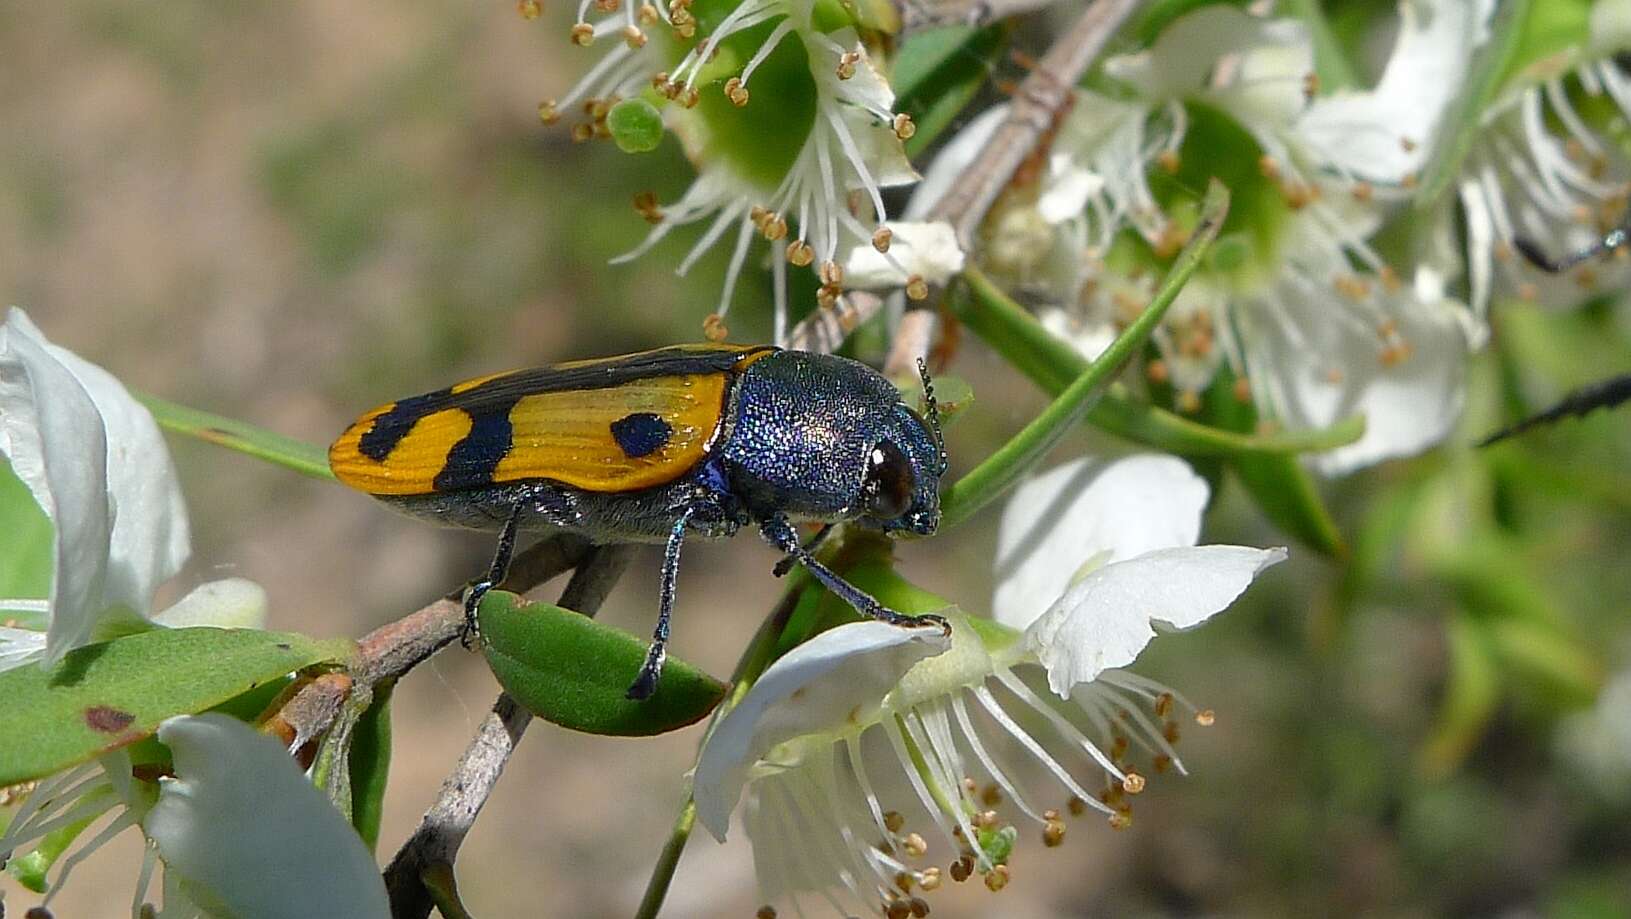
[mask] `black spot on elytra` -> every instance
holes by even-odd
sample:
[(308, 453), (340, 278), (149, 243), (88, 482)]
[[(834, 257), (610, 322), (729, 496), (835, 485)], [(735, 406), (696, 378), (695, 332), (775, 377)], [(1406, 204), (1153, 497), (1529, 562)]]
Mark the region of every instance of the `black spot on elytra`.
[(610, 432), (627, 457), (636, 458), (647, 456), (662, 448), (669, 440), (673, 433), (673, 427), (659, 415), (648, 412), (636, 412), (610, 423)]
[(502, 406), (502, 410), (474, 415), (470, 431), (449, 451), (443, 468), (432, 482), (436, 490), (444, 492), (483, 487), (489, 485), (498, 464), (510, 450), (513, 433), (509, 415), (512, 404)]
[(85, 723), (93, 730), (104, 733), (116, 734), (121, 732), (135, 721), (133, 714), (105, 705), (87, 707), (84, 712)]

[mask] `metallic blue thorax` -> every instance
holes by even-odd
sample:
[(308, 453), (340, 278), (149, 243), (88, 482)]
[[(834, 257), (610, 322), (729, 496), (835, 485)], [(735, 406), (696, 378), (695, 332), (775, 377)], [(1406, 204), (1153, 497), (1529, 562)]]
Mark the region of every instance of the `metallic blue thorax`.
[[(902, 400), (899, 391), (882, 376), (861, 363), (834, 356), (784, 350), (753, 363), (738, 381), (733, 421), (716, 453), (731, 493), (756, 520), (778, 512), (794, 519), (855, 519), (886, 530), (931, 533), (938, 521), (939, 450), (933, 436)], [(883, 440), (891, 441), (909, 458), (916, 474), (912, 508), (902, 517), (888, 521), (865, 518), (860, 498), (868, 454)]]

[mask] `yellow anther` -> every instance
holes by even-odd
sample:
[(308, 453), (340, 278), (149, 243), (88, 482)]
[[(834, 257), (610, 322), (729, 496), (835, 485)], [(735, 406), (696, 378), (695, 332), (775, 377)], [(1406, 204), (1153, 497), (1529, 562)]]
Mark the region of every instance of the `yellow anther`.
[(571, 139), (576, 143), (583, 143), (594, 138), (595, 131), (593, 123), (579, 123), (572, 126)]
[(924, 869), (920, 874), (918, 884), (923, 891), (930, 892), (939, 889), (943, 882), (941, 868), (932, 866)]
[(572, 28), (570, 34), (572, 42), (581, 47), (589, 47), (594, 41), (594, 28), (586, 23), (577, 23)]
[(1195, 720), (1198, 725), (1205, 727), (1211, 727), (1215, 722), (1215, 712), (1211, 709), (1205, 709), (1196, 713)]
[(1170, 175), (1178, 173), (1181, 168), (1181, 158), (1177, 150), (1165, 150), (1156, 156), (1156, 165)]
[(819, 269), (818, 276), (823, 285), (837, 287), (842, 286), (844, 279), (844, 272), (842, 266), (836, 262), (828, 260), (822, 263)]
[(808, 243), (801, 240), (796, 240), (788, 244), (786, 251), (786, 257), (789, 263), (797, 267), (808, 267), (813, 261), (813, 249)]
[(875, 230), (871, 241), (874, 248), (881, 253), (888, 253), (893, 235), (892, 230), (885, 226), (880, 226)]
[(538, 108), (538, 115), (542, 123), (546, 125), (553, 125), (559, 121), (560, 115), (557, 109), (557, 102), (553, 98), (539, 103)]
[(535, 20), (541, 16), (542, 12), (542, 4), (537, 0), (518, 0), (517, 5), (517, 9), (522, 18), (529, 21)]
[(756, 919), (777, 919), (777, 912), (773, 906), (767, 905), (763, 905), (755, 913)]
[(904, 825), (905, 819), (898, 811), (888, 811), (883, 814), (884, 827), (891, 833), (898, 833)]
[(1138, 773), (1130, 770), (1126, 770), (1121, 786), (1122, 790), (1127, 794), (1132, 795), (1136, 795), (1142, 792), (1146, 786), (1146, 779)]
[(644, 46), (647, 42), (648, 38), (641, 29), (631, 23), (623, 28), (623, 35), (626, 43), (632, 49), (638, 49)]
[(740, 77), (731, 77), (724, 83), (724, 93), (734, 106), (741, 107), (745, 106), (749, 100), (749, 91), (743, 86)]
[(925, 301), (929, 295), (929, 288), (924, 278), (920, 275), (913, 274), (908, 278), (905, 287), (907, 297), (914, 301)]
[(704, 337), (711, 342), (722, 342), (728, 337), (729, 331), (723, 317), (717, 313), (710, 313), (705, 319), (703, 325)]
[(993, 893), (1001, 891), (1009, 884), (1011, 877), (1009, 866), (1005, 864), (993, 866), (993, 869), (985, 874), (985, 886)]
[(904, 113), (900, 113), (893, 118), (893, 130), (899, 140), (904, 141), (909, 139), (916, 133), (916, 127), (910, 116)]
[(849, 80), (855, 75), (857, 65), (861, 59), (858, 51), (847, 51), (842, 54), (836, 67), (836, 74), (840, 80)]
[(1064, 840), (1066, 827), (1064, 823), (1055, 819), (1046, 822), (1043, 829), (1042, 837), (1045, 847), (1055, 847), (1061, 845)]

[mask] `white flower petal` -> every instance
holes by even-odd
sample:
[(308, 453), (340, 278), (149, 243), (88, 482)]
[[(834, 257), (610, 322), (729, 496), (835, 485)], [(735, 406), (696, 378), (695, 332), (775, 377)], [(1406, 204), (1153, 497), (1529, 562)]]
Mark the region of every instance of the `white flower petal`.
[(359, 837), (275, 740), (224, 714), (173, 717), (159, 725), (158, 738), (172, 751), (176, 778), (163, 780), (159, 799), (143, 820), (144, 831), (156, 844), (170, 874), (179, 874), (196, 900), (201, 891), (238, 916), (302, 918), (313, 916), (386, 917), (390, 912), (378, 867)]
[(694, 776), (693, 791), (699, 820), (720, 842), (725, 840), (730, 818), (752, 766), (768, 751), (785, 740), (817, 731), (839, 728), (849, 723), (865, 724), (877, 712), (886, 694), (918, 660), (946, 651), (951, 642), (938, 627), (902, 628), (873, 620), (836, 626), (797, 647), (770, 666), (736, 707), (727, 714), (705, 741)]
[(1024, 630), (1065, 593), (1082, 564), (1099, 555), (1122, 561), (1152, 550), (1195, 544), (1210, 489), (1182, 460), (1167, 455), (1141, 454), (1110, 461), (1081, 459), (1061, 465), (1033, 478), (1018, 487), (1004, 509), (998, 535), (993, 612), (999, 623)]
[[(1110, 58), (1104, 66), (1107, 73), (1134, 85), (1151, 102), (1206, 94), (1238, 113), (1284, 121), (1301, 109), (1304, 103), (1303, 78), (1312, 71), (1312, 47), (1305, 25), (1295, 20), (1270, 20), (1248, 14), (1233, 7), (1213, 5), (1182, 16), (1164, 29), (1152, 47), (1136, 54)], [(1218, 62), (1225, 57), (1232, 61), (1224, 86), (1213, 85), (1219, 75)]]
[(858, 289), (892, 288), (905, 285), (912, 275), (918, 275), (931, 284), (944, 284), (963, 269), (964, 254), (957, 241), (955, 231), (949, 223), (897, 221), (886, 224), (894, 235), (888, 253), (881, 253), (869, 243), (853, 247), (844, 264), (845, 286)]
[(1399, 4), (1399, 37), (1376, 88), (1368, 91), (1342, 91), (1316, 100), (1297, 122), (1297, 131), (1326, 161), (1351, 174), (1378, 183), (1395, 184), (1422, 170), (1446, 108), (1463, 87), (1465, 74), (1495, 7), (1492, 0), (1428, 0), (1408, 0)]
[(154, 622), (173, 628), (200, 626), (259, 629), (265, 626), (268, 608), (267, 593), (258, 583), (242, 578), (229, 578), (200, 584), (172, 606), (152, 617)]
[(1057, 224), (1081, 215), (1090, 197), (1100, 192), (1105, 186), (1105, 178), (1079, 164), (1077, 157), (1062, 153), (1055, 153), (1050, 157), (1048, 178), (1037, 200), (1037, 208), (1043, 219), (1052, 224)]
[(1181, 630), (1197, 625), (1226, 607), (1245, 590), (1259, 571), (1286, 558), (1286, 550), (1213, 545), (1158, 550), (1097, 569), (1073, 587), (1026, 631), (1026, 645), (1046, 669), (1051, 690), (1066, 699), (1072, 687), (1093, 681), (1103, 670), (1130, 664), (1155, 635), (1152, 625), (1159, 622)]
[(0, 449), (55, 526), (56, 540), (46, 661), (52, 664), (73, 648), (89, 641), (101, 619), (111, 616), (147, 613), (154, 588), (175, 573), (188, 555), (188, 532), (185, 511), (171, 461), (153, 418), (111, 375), (65, 350), (49, 344), (23, 311), (13, 308), (0, 332)]
[(1435, 445), (1453, 429), (1463, 406), (1468, 345), (1461, 316), (1466, 308), (1450, 300), (1422, 301), (1411, 294), (1392, 315), (1398, 337), (1409, 349), (1399, 359), (1383, 360), (1384, 343), (1375, 330), (1355, 322), (1332, 321), (1330, 301), (1289, 293), (1279, 298), (1275, 317), (1254, 317), (1249, 326), (1253, 387), (1265, 387), (1284, 424), (1293, 428), (1322, 428), (1354, 414), (1364, 414), (1367, 430), (1358, 442), (1312, 456), (1311, 463), (1325, 475), (1338, 475), (1388, 459), (1411, 455)]

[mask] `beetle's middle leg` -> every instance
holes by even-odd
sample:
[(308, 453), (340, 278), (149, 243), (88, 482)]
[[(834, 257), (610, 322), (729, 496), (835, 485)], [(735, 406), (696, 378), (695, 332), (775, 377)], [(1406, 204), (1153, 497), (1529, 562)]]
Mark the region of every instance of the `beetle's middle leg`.
[[(834, 524), (828, 523), (822, 525), (820, 529), (808, 540), (802, 545), (806, 554), (813, 554), (825, 541), (834, 528)], [(799, 558), (793, 554), (787, 554), (773, 567), (773, 575), (778, 578), (783, 577), (790, 572), (794, 565), (799, 564)]]
[(513, 555), (520, 521), (529, 503), (526, 498), (516, 501), (501, 531), (493, 560), (485, 577), (472, 583), (465, 591), (463, 602), (465, 621), (461, 636), (461, 642), (467, 649), (478, 632), (476, 611), (484, 595), (504, 580), (507, 575)]
[(663, 568), (661, 573), (659, 595), (659, 614), (647, 655), (638, 674), (626, 693), (628, 699), (639, 701), (649, 698), (655, 691), (666, 656), (666, 646), (670, 633), (670, 624), (675, 595), (680, 555), (688, 527), (698, 507), (694, 505), (685, 508), (672, 525), (665, 547)]
[(856, 587), (817, 560), (799, 541), (797, 531), (785, 517), (775, 516), (761, 522), (761, 532), (771, 544), (804, 566), (816, 580), (863, 615), (894, 625), (908, 627), (935, 624), (949, 631), (949, 625), (943, 617), (932, 614), (913, 616), (898, 612), (883, 605), (870, 595)]

